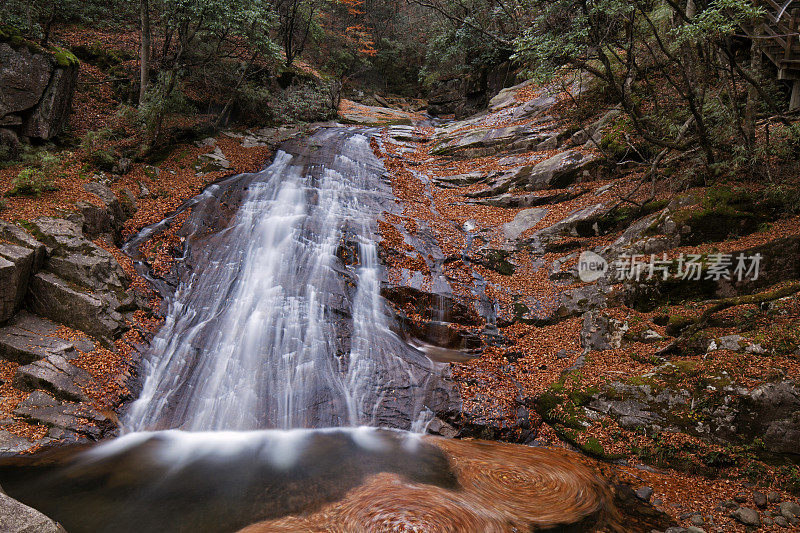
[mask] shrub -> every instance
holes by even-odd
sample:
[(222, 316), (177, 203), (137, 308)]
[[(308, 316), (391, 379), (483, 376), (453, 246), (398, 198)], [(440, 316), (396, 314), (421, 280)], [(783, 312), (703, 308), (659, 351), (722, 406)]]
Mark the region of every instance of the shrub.
[(25, 168), (14, 178), (12, 189), (5, 194), (8, 196), (19, 196), (38, 197), (44, 192), (57, 190), (58, 188), (52, 184), (52, 182), (42, 170), (31, 168)]
[(263, 125), (270, 122), (273, 118), (269, 103), (272, 95), (269, 89), (254, 83), (243, 83), (239, 91), (236, 102), (236, 114), (242, 121), (248, 124)]
[(336, 116), (337, 110), (334, 106), (330, 83), (315, 81), (307, 81), (292, 85), (273, 98), (270, 103), (273, 113), (274, 120), (278, 122), (312, 122), (329, 120)]
[(81, 140), (81, 148), (86, 154), (85, 159), (97, 168), (104, 171), (112, 172), (117, 160), (117, 155), (115, 150), (107, 145), (113, 140), (114, 135), (111, 129), (106, 127), (99, 130), (86, 132)]

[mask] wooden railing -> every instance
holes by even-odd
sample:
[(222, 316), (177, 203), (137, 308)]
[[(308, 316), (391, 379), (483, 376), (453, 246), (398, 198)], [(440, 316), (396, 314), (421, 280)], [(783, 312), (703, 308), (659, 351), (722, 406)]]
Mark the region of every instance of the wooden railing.
[(800, 0), (785, 0), (781, 3), (771, 0), (753, 0), (756, 4), (761, 6), (767, 13), (763, 22), (755, 27), (745, 27), (744, 31), (751, 37), (756, 45), (753, 50), (759, 50), (778, 68), (778, 80), (793, 80), (792, 95), (790, 101), (790, 110), (800, 108)]

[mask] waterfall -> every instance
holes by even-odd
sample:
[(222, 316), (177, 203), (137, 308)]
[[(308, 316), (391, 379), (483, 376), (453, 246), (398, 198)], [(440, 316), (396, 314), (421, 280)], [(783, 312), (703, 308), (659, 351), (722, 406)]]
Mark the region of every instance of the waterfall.
[[(193, 431), (278, 429), (371, 425), (386, 425), (406, 429), (423, 430), (439, 387), (434, 364), (406, 344), (391, 331), (380, 289), (381, 272), (375, 240), (377, 220), (392, 192), (382, 180), (383, 168), (371, 151), (367, 135), (334, 128), (311, 138), (295, 155), (280, 150), (270, 166), (250, 180), (237, 213), (216, 238), (213, 246), (205, 245), (192, 271), (183, 277), (170, 303), (165, 322), (145, 358), (143, 391), (123, 418), (126, 431), (178, 428)], [(358, 252), (346, 263), (339, 256), (349, 243)], [(204, 226), (194, 222), (195, 233), (188, 240), (195, 239)]]
[(383, 212), (397, 209), (381, 165), (370, 150), (368, 134), (351, 129), (325, 128), (310, 138), (284, 147), (264, 172), (229, 178), (214, 184), (162, 222), (144, 229), (126, 248), (131, 255), (150, 238), (182, 219), (178, 232), (186, 244), (175, 269), (176, 279), (150, 277), (167, 296), (166, 318), (143, 361), (141, 394), (123, 416), (124, 435), (89, 448), (83, 445), (0, 460), (0, 479), (8, 494), (46, 513), (74, 533), (137, 533), (143, 531), (186, 533), (249, 533), (283, 531), (536, 531), (586, 526), (586, 530), (605, 530), (610, 494), (587, 467), (560, 452), (538, 448), (446, 439), (420, 434), (436, 412), (457, 408), (445, 364), (433, 362), (393, 333), (395, 322), (380, 293), (385, 276), (379, 260), (377, 221)]

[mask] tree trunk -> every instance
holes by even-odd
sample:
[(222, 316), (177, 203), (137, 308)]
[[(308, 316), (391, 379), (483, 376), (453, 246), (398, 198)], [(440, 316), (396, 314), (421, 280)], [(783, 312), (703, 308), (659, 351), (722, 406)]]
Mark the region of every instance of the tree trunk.
[(141, 31), (140, 68), (140, 80), (139, 105), (141, 106), (144, 101), (149, 81), (151, 40), (151, 33), (148, 0), (140, 0), (139, 11), (140, 11)]
[[(759, 95), (755, 88), (749, 86), (745, 114), (745, 125), (747, 137), (747, 141), (751, 147), (755, 145), (756, 117), (756, 102), (758, 101)], [(751, 68), (752, 76), (756, 79), (760, 78), (762, 63), (762, 55), (758, 39), (753, 38), (751, 48)], [(763, 29), (759, 26), (754, 33), (757, 36), (762, 34)]]

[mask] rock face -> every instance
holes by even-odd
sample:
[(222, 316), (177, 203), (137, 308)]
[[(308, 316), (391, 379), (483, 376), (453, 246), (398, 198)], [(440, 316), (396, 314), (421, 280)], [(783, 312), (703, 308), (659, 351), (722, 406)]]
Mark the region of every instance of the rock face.
[[(27, 227), (41, 242), (16, 225), (0, 222), (0, 259), (0, 323), (9, 321), (20, 309), (23, 304), (33, 313), (85, 332), (109, 344), (125, 330), (125, 321), (121, 313), (136, 309), (133, 297), (127, 290), (130, 280), (113, 255), (86, 238), (82, 230), (87, 221), (78, 214), (79, 221), (43, 217), (28, 223)], [(24, 314), (16, 318), (6, 327), (0, 328), (0, 355), (21, 364), (27, 364), (54, 354), (65, 355), (75, 347), (69, 343), (60, 343), (52, 338), (46, 340), (36, 334), (51, 327), (30, 315)], [(117, 221), (120, 227), (125, 215), (119, 201), (107, 188), (94, 184), (97, 195), (104, 201), (109, 219)]]
[(18, 368), (13, 381), (15, 387), (24, 391), (31, 391), (39, 389), (48, 391), (58, 400), (78, 402), (91, 401), (84, 389), (92, 385), (93, 379), (86, 371), (71, 364), (61, 355), (54, 354), (42, 360)]
[(0, 491), (0, 531), (7, 533), (65, 533), (65, 530), (58, 524), (39, 512), (13, 499)]
[(0, 321), (8, 320), (19, 308), (26, 294), (29, 280), (33, 269), (35, 254), (35, 250), (21, 246), (4, 243), (0, 243)]
[(436, 81), (430, 91), (428, 99), (428, 112), (433, 116), (448, 115), (455, 115), (457, 119), (465, 117), (484, 109), (491, 96), (510, 84), (514, 81), (515, 75), (510, 63), (506, 62), (499, 65), (466, 75), (458, 75), (445, 78)]
[(27, 293), (30, 278), (42, 265), (46, 254), (44, 246), (17, 226), (4, 222), (0, 222), (0, 238), (7, 242), (0, 242), (0, 323), (7, 321), (19, 310)]
[(45, 140), (53, 138), (63, 130), (70, 111), (79, 68), (77, 61), (62, 52), (54, 54), (26, 43), (18, 45), (0, 41), (0, 124), (14, 131), (21, 136)]
[(101, 299), (90, 294), (73, 289), (65, 280), (49, 272), (40, 272), (32, 279), (28, 304), (31, 311), (61, 323), (71, 325), (85, 332), (100, 338), (108, 344), (123, 331), (124, 320), (121, 314), (114, 310), (109, 308), (109, 304)]
[(95, 203), (82, 201), (75, 204), (82, 216), (82, 229), (84, 234), (91, 238), (108, 235), (115, 243), (120, 241), (120, 232), (124, 223), (135, 210), (135, 200), (127, 199), (125, 204), (119, 200), (110, 188), (100, 182), (91, 182), (84, 185), (83, 189), (96, 197), (100, 201)]

